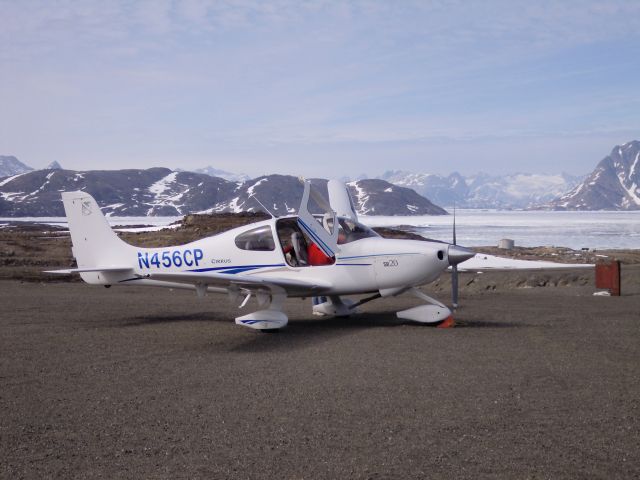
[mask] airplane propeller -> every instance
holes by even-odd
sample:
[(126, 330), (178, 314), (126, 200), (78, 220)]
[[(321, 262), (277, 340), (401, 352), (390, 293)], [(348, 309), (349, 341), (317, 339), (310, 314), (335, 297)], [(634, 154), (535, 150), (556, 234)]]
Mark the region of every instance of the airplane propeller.
[[(452, 276), (451, 280), (452, 284), (452, 305), (455, 310), (458, 306), (458, 271), (457, 264), (452, 264)], [(453, 246), (457, 246), (456, 231), (456, 209), (454, 204), (453, 229)]]
[(448, 249), (448, 260), (452, 270), (451, 278), (452, 288), (452, 306), (455, 310), (458, 306), (458, 269), (457, 265), (469, 259), (475, 255), (475, 252), (463, 247), (457, 246), (456, 229), (456, 210), (454, 204), (453, 227), (453, 242)]

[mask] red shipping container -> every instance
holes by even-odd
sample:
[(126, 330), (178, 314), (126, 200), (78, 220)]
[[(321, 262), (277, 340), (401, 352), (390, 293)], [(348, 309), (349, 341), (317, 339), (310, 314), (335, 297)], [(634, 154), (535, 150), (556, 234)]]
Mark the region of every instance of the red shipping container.
[(620, 269), (620, 261), (601, 261), (596, 264), (595, 271), (595, 284), (596, 288), (604, 289), (608, 289), (612, 296), (620, 296), (621, 292)]

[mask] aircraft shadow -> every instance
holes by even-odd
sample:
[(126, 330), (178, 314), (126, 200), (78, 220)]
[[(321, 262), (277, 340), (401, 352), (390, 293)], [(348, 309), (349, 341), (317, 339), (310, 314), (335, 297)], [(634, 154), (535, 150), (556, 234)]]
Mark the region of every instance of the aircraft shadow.
[[(396, 317), (395, 312), (363, 313), (347, 318), (331, 318), (295, 319), (291, 320), (286, 328), (273, 333), (266, 333), (258, 332), (243, 342), (229, 348), (231, 352), (253, 353), (294, 350), (308, 347), (343, 336), (355, 334), (365, 329), (378, 328), (409, 327), (407, 331), (410, 336), (411, 328), (422, 329), (433, 329), (435, 335), (437, 330), (433, 325), (429, 325), (406, 321)], [(458, 329), (478, 328), (495, 329), (531, 327), (530, 325), (514, 322), (504, 322), (477, 320), (459, 321), (452, 331), (454, 332)]]
[[(436, 329), (432, 326), (411, 322), (397, 318), (394, 311), (389, 312), (365, 312), (345, 318), (303, 317), (291, 318), (286, 328), (272, 332), (253, 331), (237, 326), (238, 335), (228, 337), (228, 342), (203, 345), (206, 350), (221, 348), (230, 353), (262, 353), (297, 350), (315, 346), (322, 343), (369, 329), (403, 327)], [(199, 322), (233, 324), (233, 319), (210, 312), (204, 311), (187, 314), (145, 315), (105, 322), (103, 326), (107, 328), (122, 328), (179, 323)], [(480, 320), (458, 320), (455, 329), (484, 329), (525, 328), (532, 326), (523, 323)]]
[(402, 326), (404, 322), (396, 318), (394, 313), (378, 313), (374, 314), (360, 314), (345, 318), (333, 318), (314, 317), (310, 319), (292, 318), (285, 329), (267, 333), (257, 331), (245, 341), (229, 348), (233, 352), (263, 352), (285, 350), (294, 350), (308, 347), (343, 336), (349, 335), (362, 330), (374, 328), (385, 328)]
[(170, 323), (191, 322), (205, 322), (228, 323), (233, 321), (228, 318), (220, 318), (220, 316), (209, 312), (197, 312), (199, 313), (183, 314), (151, 315), (146, 315), (129, 318), (123, 318), (105, 323), (105, 326), (123, 328)]
[(456, 320), (455, 328), (499, 328), (524, 328), (533, 327), (533, 325), (522, 323), (498, 321), (470, 320)]

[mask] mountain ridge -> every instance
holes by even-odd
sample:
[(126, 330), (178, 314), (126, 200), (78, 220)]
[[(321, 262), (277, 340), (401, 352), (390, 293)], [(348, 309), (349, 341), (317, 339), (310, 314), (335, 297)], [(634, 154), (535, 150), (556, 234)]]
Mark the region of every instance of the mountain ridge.
[(590, 175), (568, 192), (544, 206), (544, 208), (558, 210), (640, 210), (640, 141), (634, 140), (624, 144), (615, 146), (609, 155), (602, 159)]
[(521, 209), (531, 209), (554, 199), (573, 188), (582, 178), (564, 173), (556, 175), (519, 173), (503, 175), (491, 175), (484, 173), (466, 176), (454, 172), (446, 176), (429, 173), (419, 173), (396, 170), (384, 172), (380, 177), (392, 183), (414, 189), (420, 194), (429, 198), (437, 204), (448, 206), (455, 205), (462, 208)]
[[(102, 170), (78, 171), (60, 169), (50, 170), (38, 170), (0, 179), (0, 216), (19, 217), (65, 216), (59, 194), (63, 191), (83, 190), (92, 194), (106, 215), (123, 216), (174, 216), (195, 213), (212, 213), (253, 211), (264, 210), (257, 199), (276, 215), (287, 215), (295, 212), (301, 200), (303, 187), (298, 178), (288, 175), (269, 175), (241, 182), (234, 182), (200, 173), (171, 170), (167, 168), (158, 167), (149, 169)], [(410, 189), (394, 186), (383, 180), (363, 180), (349, 184), (357, 210), (362, 214), (407, 215), (443, 215), (447, 212)], [(326, 190), (326, 180), (314, 179), (315, 183)]]
[(16, 175), (35, 170), (33, 168), (25, 164), (12, 155), (0, 155), (0, 178)]
[[(361, 214), (395, 215), (443, 214), (444, 210), (437, 205), (454, 206), (461, 208), (551, 210), (640, 210), (640, 141), (634, 140), (614, 147), (609, 155), (601, 160), (589, 175), (515, 173), (503, 175), (476, 174), (464, 176), (457, 172), (446, 175), (390, 170), (375, 178), (366, 178), (346, 182)], [(52, 172), (71, 172), (72, 177), (62, 185), (66, 188), (82, 185), (103, 192), (109, 191), (108, 205), (117, 215), (140, 215), (181, 214), (184, 209), (216, 212), (256, 210), (259, 205), (252, 195), (279, 214), (292, 213), (297, 208), (301, 186), (295, 177), (286, 175), (265, 175), (251, 180), (247, 176), (208, 167), (195, 171), (173, 170), (159, 167), (143, 170), (97, 170), (78, 172), (63, 169), (58, 162), (52, 162), (45, 170), (34, 170), (12, 156), (0, 156), (0, 213), (17, 216), (21, 212), (44, 212), (52, 209), (43, 204), (36, 208), (36, 198), (46, 199)], [(125, 172), (134, 172), (143, 180), (139, 186)], [(84, 185), (83, 180), (88, 175), (90, 186)], [(156, 179), (159, 171), (164, 175)], [(324, 187), (320, 180), (317, 186)]]

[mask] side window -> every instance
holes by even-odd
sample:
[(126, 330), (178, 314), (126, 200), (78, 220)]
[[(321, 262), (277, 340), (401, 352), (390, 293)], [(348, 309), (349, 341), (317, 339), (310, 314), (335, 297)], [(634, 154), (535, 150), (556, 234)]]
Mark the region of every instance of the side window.
[(275, 250), (275, 244), (270, 225), (263, 225), (265, 226), (258, 227), (238, 235), (235, 240), (235, 243), (237, 247), (243, 250), (260, 251), (270, 251)]

